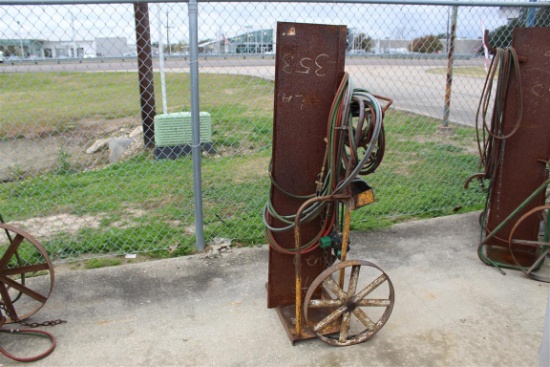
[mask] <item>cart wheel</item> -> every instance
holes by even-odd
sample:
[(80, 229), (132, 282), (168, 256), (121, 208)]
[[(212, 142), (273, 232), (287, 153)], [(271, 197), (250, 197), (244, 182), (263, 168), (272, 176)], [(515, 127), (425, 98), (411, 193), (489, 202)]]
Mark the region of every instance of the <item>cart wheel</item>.
[[(519, 219), (512, 228), (509, 237), (509, 250), (517, 266), (529, 277), (539, 281), (550, 282), (550, 276), (544, 276), (537, 272), (543, 264), (545, 258), (550, 252), (550, 225), (548, 213), (550, 210), (550, 205), (544, 205), (533, 208), (522, 216)], [(539, 241), (529, 241), (515, 238), (514, 236), (516, 231), (520, 226), (522, 222), (532, 215), (536, 215), (540, 222)], [(520, 253), (519, 247), (522, 247), (524, 251), (539, 252), (537, 259), (531, 264), (525, 267), (525, 264), (521, 265), (516, 256)]]
[(36, 313), (46, 302), (54, 285), (54, 279), (53, 266), (44, 248), (37, 240), (27, 233), (9, 224), (0, 223), (0, 229), (6, 233), (5, 237), (0, 236), (0, 295), (2, 302), (0, 306), (5, 314), (7, 323), (22, 320)]
[[(379, 331), (390, 317), (394, 303), (394, 289), (391, 281), (385, 272), (369, 261), (349, 260), (334, 265), (326, 269), (316, 278), (308, 289), (304, 301), (304, 314), (305, 320), (308, 325), (308, 310), (315, 308), (325, 308), (329, 310), (333, 309), (325, 318), (313, 325), (312, 329), (319, 338), (329, 344), (337, 346), (345, 346), (357, 344), (367, 340)], [(324, 335), (323, 330), (333, 330), (339, 322), (339, 334), (329, 335)], [(311, 299), (313, 295), (322, 293), (321, 299)], [(345, 273), (344, 277), (340, 277), (341, 272)], [(344, 284), (338, 284), (340, 278)], [(360, 283), (366, 285), (357, 287)]]

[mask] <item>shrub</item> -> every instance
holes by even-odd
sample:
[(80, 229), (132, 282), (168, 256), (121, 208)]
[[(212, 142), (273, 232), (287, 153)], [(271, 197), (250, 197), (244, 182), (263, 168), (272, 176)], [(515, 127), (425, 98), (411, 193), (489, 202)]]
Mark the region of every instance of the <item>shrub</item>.
[(437, 36), (433, 35), (424, 36), (419, 38), (414, 39), (409, 46), (409, 51), (413, 52), (424, 53), (435, 53), (439, 51), (443, 50), (444, 47), (440, 40)]

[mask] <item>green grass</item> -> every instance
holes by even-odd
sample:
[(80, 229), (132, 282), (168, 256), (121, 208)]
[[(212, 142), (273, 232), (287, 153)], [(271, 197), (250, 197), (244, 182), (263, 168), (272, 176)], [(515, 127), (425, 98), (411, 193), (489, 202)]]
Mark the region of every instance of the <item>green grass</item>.
[[(195, 236), (190, 228), (194, 225), (193, 168), (191, 157), (154, 161), (151, 152), (147, 151), (135, 157), (99, 170), (80, 171), (60, 170), (20, 181), (0, 184), (0, 207), (6, 219), (13, 220), (51, 216), (61, 213), (95, 218), (95, 224), (41, 239), (47, 250), (58, 258), (76, 258), (83, 254), (107, 254), (144, 253), (157, 257), (186, 255), (194, 251)], [(209, 242), (215, 237), (231, 238), (234, 243), (249, 245), (265, 243), (261, 213), (269, 194), (268, 162), (271, 155), (273, 83), (252, 77), (201, 75), (201, 110), (211, 112), (214, 146), (219, 150), (229, 149), (229, 154), (205, 157), (202, 161), (202, 185), (205, 241)], [(475, 150), (475, 130), (456, 126), (452, 135), (443, 135), (438, 132), (439, 121), (415, 114), (389, 110), (385, 120), (387, 147), (384, 160), (376, 172), (366, 178), (375, 191), (377, 202), (352, 213), (352, 228), (364, 230), (383, 227), (402, 220), (430, 217), (481, 209), (485, 193), (474, 187), (464, 191), (463, 183), (477, 168), (478, 159)], [(4, 137), (18, 135), (20, 131), (43, 131), (71, 129), (82, 119), (100, 114), (106, 119), (139, 114), (136, 75), (123, 73), (71, 74), (29, 74), (0, 76), (0, 87), (14, 82), (17, 86), (13, 93), (1, 93), (0, 102), (5, 108), (1, 116)], [(169, 74), (168, 95), (177, 96), (169, 100), (173, 110), (187, 110), (187, 74)], [(59, 152), (60, 167), (67, 159), (63, 152)]]
[[(472, 66), (474, 67), (453, 67), (453, 76), (461, 76), (481, 78), (486, 79), (487, 73), (483, 67)], [(436, 74), (441, 74), (445, 75), (447, 73), (447, 69), (443, 68), (435, 68), (433, 69), (428, 69), (426, 72)]]
[[(37, 178), (0, 185), (0, 197), (1, 206), (4, 213), (17, 213), (22, 218), (68, 213), (80, 216), (100, 216), (99, 228), (82, 228), (75, 234), (63, 233), (43, 242), (50, 252), (61, 258), (66, 258), (88, 253), (106, 253), (149, 252), (155, 256), (181, 255), (192, 252), (195, 238), (186, 232), (185, 227), (193, 225), (194, 206), (192, 192), (192, 163), (189, 157), (172, 160), (154, 161), (147, 152), (126, 162), (113, 165), (103, 170), (79, 173), (70, 175), (47, 174)], [(265, 197), (254, 192), (267, 193), (269, 189), (267, 176), (258, 181), (257, 177), (245, 177), (249, 162), (258, 159), (266, 161), (270, 151), (266, 150), (250, 156), (239, 157), (205, 158), (202, 165), (205, 208), (204, 222), (208, 230), (220, 237), (230, 237), (239, 242), (251, 244), (262, 242), (263, 236), (258, 219)], [(143, 210), (143, 215), (135, 216), (131, 214), (135, 210)], [(168, 247), (177, 244), (177, 249), (169, 254)], [(233, 174), (243, 166), (243, 174), (237, 176)], [(228, 164), (232, 166), (232, 170), (227, 169)]]
[(355, 229), (367, 229), (383, 225), (388, 225), (400, 220), (416, 218), (425, 218), (481, 209), (485, 193), (474, 185), (468, 190), (462, 189), (466, 178), (476, 171), (479, 159), (472, 149), (475, 145), (473, 129), (455, 126), (453, 135), (443, 135), (438, 131), (439, 121), (423, 117), (410, 113), (398, 113), (393, 112), (388, 114), (385, 120), (385, 126), (387, 150), (383, 162), (376, 172), (365, 178), (374, 189), (377, 201), (354, 214), (352, 224)]
[[(138, 80), (136, 73), (105, 72), (91, 73), (26, 73), (0, 74), (0, 103), (2, 110), (0, 117), (0, 137), (15, 137), (29, 134), (36, 136), (41, 133), (54, 133), (74, 129), (77, 122), (87, 118), (102, 118), (107, 120), (140, 115)], [(261, 139), (253, 132), (249, 136), (243, 136), (244, 131), (235, 130), (234, 126), (248, 127), (246, 123), (262, 121), (259, 126), (270, 121), (273, 101), (272, 97), (273, 83), (259, 78), (240, 76), (227, 76), (203, 74), (200, 79), (200, 100), (202, 109), (211, 112), (212, 118), (218, 122), (213, 133), (220, 142), (227, 144), (232, 141)], [(166, 73), (166, 90), (169, 100), (170, 112), (190, 110), (189, 74), (184, 73)], [(155, 92), (156, 105), (161, 106), (160, 87)], [(160, 85), (160, 74), (154, 73), (155, 85)], [(246, 132), (253, 131), (251, 126)]]
[(85, 264), (85, 268), (88, 269), (93, 269), (105, 267), (117, 266), (122, 264), (121, 260), (117, 258), (94, 258), (96, 259), (91, 259), (86, 261)]

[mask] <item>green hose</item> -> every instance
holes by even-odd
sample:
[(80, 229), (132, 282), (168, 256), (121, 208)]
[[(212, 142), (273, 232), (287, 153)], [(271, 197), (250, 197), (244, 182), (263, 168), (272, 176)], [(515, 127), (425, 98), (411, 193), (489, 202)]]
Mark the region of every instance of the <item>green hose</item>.
[[(333, 101), (327, 124), (326, 146), (322, 166), (319, 171), (316, 182), (311, 185), (316, 188), (314, 193), (307, 195), (299, 195), (288, 192), (277, 183), (271, 174), (271, 162), (269, 174), (273, 189), (291, 198), (305, 200), (318, 196), (327, 197), (344, 193), (358, 175), (364, 175), (372, 173), (380, 163), (383, 157), (385, 142), (383, 126), (383, 110), (376, 97), (365, 89), (359, 88), (354, 88), (348, 73), (345, 73)], [(277, 251), (287, 253), (293, 253), (291, 249), (283, 249), (275, 240), (273, 234), (293, 230), (295, 226), (296, 214), (284, 215), (277, 212), (270, 198), (264, 207), (263, 214), (263, 220), (266, 238), (269, 244)], [(333, 202), (317, 201), (304, 210), (300, 219), (300, 223), (310, 222), (322, 216), (323, 223), (318, 234), (310, 241), (301, 247), (301, 254), (309, 251), (318, 246), (319, 237), (329, 234), (335, 221), (329, 219), (337, 214), (333, 207)], [(275, 219), (282, 225), (276, 226), (272, 224)]]

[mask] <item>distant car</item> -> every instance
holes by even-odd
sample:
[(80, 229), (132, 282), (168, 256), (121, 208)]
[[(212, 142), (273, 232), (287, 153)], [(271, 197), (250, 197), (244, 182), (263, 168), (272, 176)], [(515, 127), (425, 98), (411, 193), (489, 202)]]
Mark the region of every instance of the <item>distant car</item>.
[(95, 54), (87, 53), (86, 52), (83, 56), (83, 58), (95, 58), (96, 56)]

